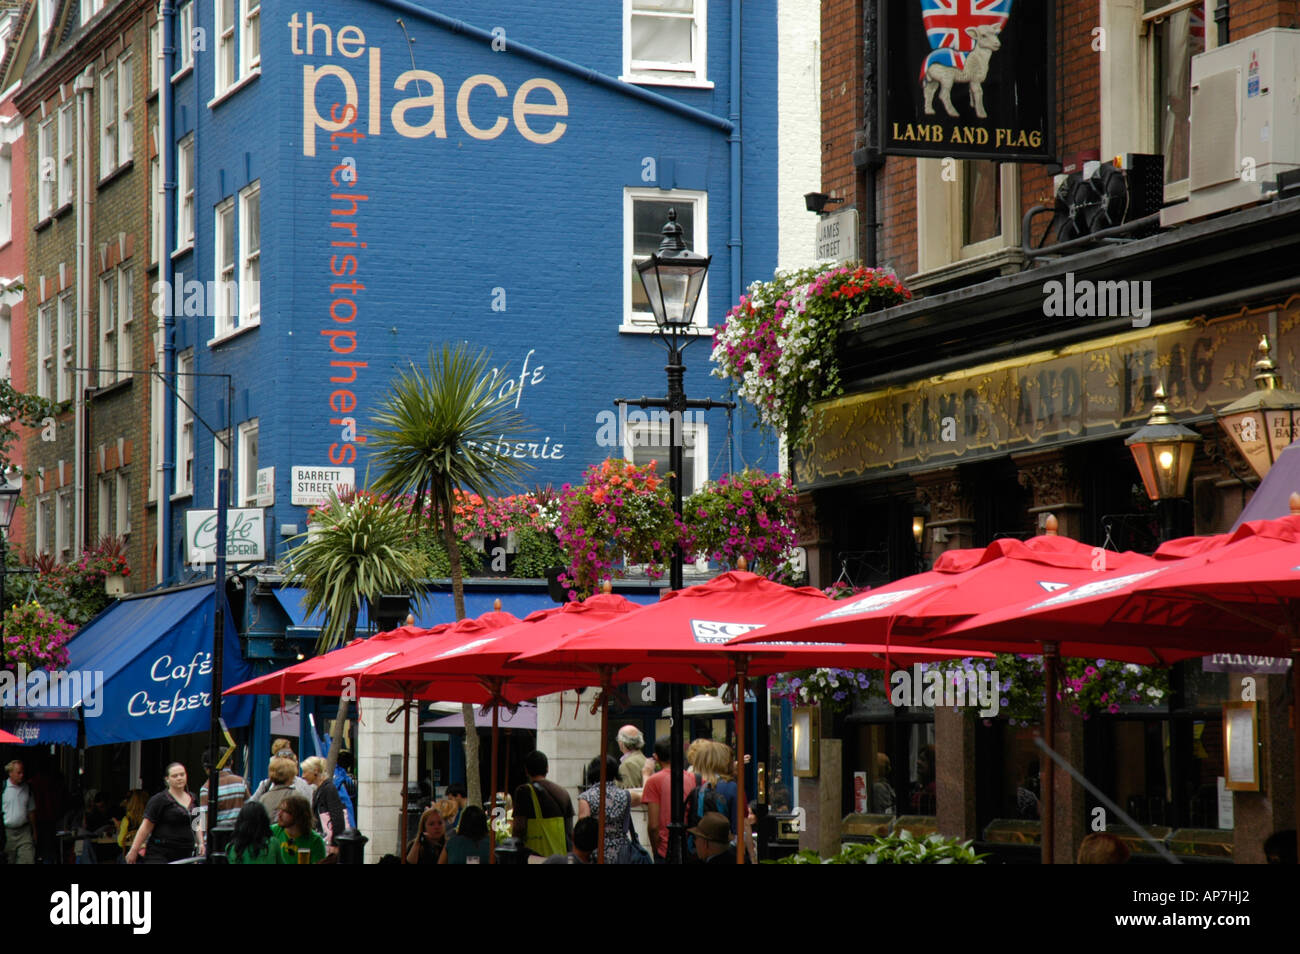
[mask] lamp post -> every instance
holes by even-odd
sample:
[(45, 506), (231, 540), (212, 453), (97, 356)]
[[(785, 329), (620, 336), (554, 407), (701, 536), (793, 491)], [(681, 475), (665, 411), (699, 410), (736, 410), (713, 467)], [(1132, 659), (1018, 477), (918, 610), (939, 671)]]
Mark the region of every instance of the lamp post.
[[(682, 352), (692, 339), (693, 317), (712, 256), (695, 255), (684, 240), (675, 209), (670, 208), (659, 250), (635, 266), (651, 306), (659, 336), (668, 350), (669, 362), (667, 366), (668, 391), (666, 400), (641, 398), (637, 403), (644, 407), (663, 407), (669, 411), (671, 487), (674, 512), (680, 520), (682, 512), (683, 439), (682, 434), (683, 413), (690, 407), (706, 408), (724, 406), (723, 401), (688, 401), (685, 397)], [(682, 864), (685, 835), (683, 813), (684, 790), (681, 772), (674, 770), (670, 776), (671, 819), (669, 826), (668, 861), (675, 864)], [(670, 685), (672, 763), (675, 767), (684, 756), (683, 686)], [(679, 540), (672, 548), (670, 568), (670, 588), (682, 589), (684, 559)]]
[(1203, 439), (1196, 432), (1174, 421), (1165, 404), (1165, 391), (1162, 383), (1155, 393), (1156, 402), (1146, 424), (1125, 441), (1132, 453), (1148, 496), (1161, 511), (1161, 536), (1163, 542), (1177, 535), (1181, 521), (1176, 509), (1184, 504), (1195, 448)]
[(6, 662), (4, 655), (4, 616), (7, 609), (6, 578), (7, 574), (7, 547), (9, 530), (16, 511), (22, 486), (20, 478), (14, 482), (6, 475), (3, 483), (0, 487), (0, 672), (4, 669)]
[(1300, 394), (1283, 388), (1270, 353), (1270, 346), (1267, 336), (1262, 336), (1259, 346), (1260, 357), (1255, 364), (1256, 391), (1233, 402), (1216, 412), (1220, 425), (1260, 479), (1266, 476), (1282, 450), (1296, 438), (1300, 403)]

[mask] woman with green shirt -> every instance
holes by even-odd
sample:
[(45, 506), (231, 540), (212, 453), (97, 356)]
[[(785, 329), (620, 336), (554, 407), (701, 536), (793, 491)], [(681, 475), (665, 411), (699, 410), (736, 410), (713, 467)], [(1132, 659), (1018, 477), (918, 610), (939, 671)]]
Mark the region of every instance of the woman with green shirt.
[(283, 864), (280, 850), (272, 841), (272, 833), (267, 812), (261, 802), (245, 802), (239, 813), (227, 854), (230, 864)]
[(490, 846), (487, 816), (483, 809), (474, 805), (467, 805), (463, 811), (459, 828), (456, 834), (447, 840), (438, 861), (439, 864), (451, 864), (488, 863)]
[(277, 809), (277, 824), (271, 826), (271, 846), (279, 855), (279, 864), (300, 864), (299, 852), (307, 849), (310, 853), (308, 863), (315, 864), (322, 862), (326, 856), (326, 847), (320, 834), (312, 829), (310, 804), (303, 796), (291, 795), (283, 800)]

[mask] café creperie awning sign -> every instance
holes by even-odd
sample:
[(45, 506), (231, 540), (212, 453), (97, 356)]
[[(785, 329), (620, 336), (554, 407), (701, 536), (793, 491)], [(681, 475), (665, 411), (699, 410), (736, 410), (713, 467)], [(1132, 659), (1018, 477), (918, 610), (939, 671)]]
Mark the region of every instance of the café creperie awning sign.
[[(226, 559), (228, 563), (260, 563), (266, 559), (263, 510), (259, 508), (227, 509)], [(191, 565), (207, 565), (215, 562), (217, 533), (217, 510), (187, 510), (186, 520), (187, 562)]]
[(881, 146), (884, 154), (1031, 162), (1053, 162), (1056, 73), (1055, 2), (1046, 0), (893, 0), (881, 4), (880, 57), (882, 61), (880, 107)]

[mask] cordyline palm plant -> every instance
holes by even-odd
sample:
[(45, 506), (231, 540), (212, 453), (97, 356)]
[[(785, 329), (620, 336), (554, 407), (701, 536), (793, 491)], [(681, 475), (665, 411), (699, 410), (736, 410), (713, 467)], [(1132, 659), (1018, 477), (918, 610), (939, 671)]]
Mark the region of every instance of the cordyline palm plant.
[[(486, 351), (472, 352), (466, 343), (448, 344), (430, 350), (427, 369), (412, 365), (398, 374), (374, 421), (369, 442), (374, 454), (371, 460), (382, 470), (374, 488), (384, 492), (413, 494), (412, 517), (418, 528), (427, 516), (429, 532), (442, 532), (449, 558), (456, 619), (465, 618), (463, 570), (454, 528), (455, 490), (461, 489), (486, 498), (514, 488), (531, 465), (524, 461), (495, 453), (498, 442), (512, 446), (526, 436), (526, 426), (508, 396), (491, 392), (490, 357)], [(482, 804), (477, 731), (472, 705), (464, 704), (468, 793), (471, 803)]]
[[(412, 593), (418, 601), (423, 595), (428, 559), (418, 548), (411, 546), (407, 515), (387, 500), (364, 490), (341, 497), (331, 494), (327, 502), (310, 514), (308, 532), (289, 542), (303, 541), (290, 551), (290, 579), (305, 588), (304, 604), (309, 612), (323, 612), (325, 618), (317, 648), (318, 654), (353, 641), (361, 605), (385, 594)], [(341, 743), (348, 696), (343, 696), (332, 728), (327, 777), (333, 773)]]

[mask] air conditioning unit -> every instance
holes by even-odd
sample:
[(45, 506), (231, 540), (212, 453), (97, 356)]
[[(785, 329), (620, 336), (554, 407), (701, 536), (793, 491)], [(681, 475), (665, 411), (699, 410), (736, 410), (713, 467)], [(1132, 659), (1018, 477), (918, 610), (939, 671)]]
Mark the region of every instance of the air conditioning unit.
[(1193, 57), (1191, 84), (1189, 200), (1163, 209), (1161, 223), (1165, 227), (1259, 202), (1276, 187), (1277, 175), (1300, 167), (1300, 30), (1273, 28)]

